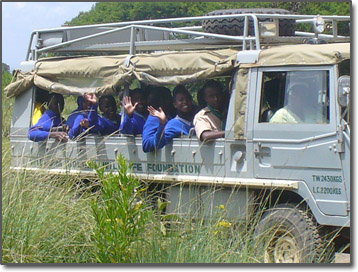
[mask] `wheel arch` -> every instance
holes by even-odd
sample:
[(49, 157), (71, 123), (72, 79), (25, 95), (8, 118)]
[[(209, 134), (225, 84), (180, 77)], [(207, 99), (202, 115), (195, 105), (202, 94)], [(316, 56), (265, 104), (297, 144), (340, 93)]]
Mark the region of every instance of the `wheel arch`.
[(300, 182), (298, 190), (284, 189), (275, 188), (265, 189), (259, 189), (255, 190), (255, 194), (257, 198), (261, 208), (268, 209), (280, 204), (290, 203), (296, 205), (303, 207), (309, 211), (312, 215), (318, 224), (326, 226), (345, 227), (350, 227), (350, 213), (346, 216), (332, 216), (324, 214), (315, 203), (315, 199), (311, 193), (306, 183)]
[(266, 189), (262, 190), (255, 190), (256, 198), (264, 200), (261, 202), (264, 209), (267, 209), (272, 208), (280, 204), (284, 204), (287, 203), (297, 205), (304, 205), (309, 206), (309, 205), (300, 194), (291, 190), (283, 189)]

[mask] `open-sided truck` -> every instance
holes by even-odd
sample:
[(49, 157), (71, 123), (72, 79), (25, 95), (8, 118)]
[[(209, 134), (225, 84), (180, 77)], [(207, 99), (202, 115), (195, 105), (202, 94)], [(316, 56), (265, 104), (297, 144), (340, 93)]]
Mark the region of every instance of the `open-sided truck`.
[[(166, 212), (186, 214), (191, 208), (201, 212), (205, 216), (212, 216), (217, 205), (226, 205), (231, 219), (243, 219), (254, 209), (258, 198), (270, 195), (270, 201), (256, 231), (257, 235), (263, 233), (279, 222), (270, 240), (265, 241), (265, 262), (312, 262), (318, 256), (322, 241), (319, 230), (323, 227), (343, 228), (349, 235), (350, 219), (350, 37), (338, 32), (350, 20), (349, 16), (292, 15), (280, 10), (267, 12), (262, 10), (232, 10), (228, 12), (215, 12), (208, 16), (140, 21), (39, 30), (32, 33), (26, 60), (17, 72), (17, 80), (6, 88), (8, 96), (15, 96), (10, 138), (12, 157), (11, 169), (18, 171), (41, 171), (51, 174), (94, 176), (95, 172), (86, 166), (88, 161), (95, 161), (110, 171), (117, 167), (115, 160), (120, 153), (133, 164), (133, 173), (140, 179), (164, 185), (165, 194), (169, 202)], [(143, 153), (141, 136), (115, 134), (107, 136), (89, 135), (78, 141), (70, 140), (64, 143), (51, 139), (41, 142), (32, 142), (27, 138), (35, 103), (39, 99), (40, 89), (77, 97), (87, 92), (116, 95), (119, 90), (129, 91), (129, 85), (136, 81), (141, 85), (171, 86), (194, 83), (212, 78), (224, 79), (230, 98), (224, 138), (209, 142), (200, 142), (195, 135), (175, 139), (162, 149), (147, 153)], [(301, 112), (307, 111), (315, 118), (301, 123), (270, 123), (270, 116), (284, 106), (290, 87), (296, 84), (305, 84), (309, 92)], [(298, 31), (301, 24), (313, 24), (313, 33)], [(48, 52), (57, 56), (43, 59)]]

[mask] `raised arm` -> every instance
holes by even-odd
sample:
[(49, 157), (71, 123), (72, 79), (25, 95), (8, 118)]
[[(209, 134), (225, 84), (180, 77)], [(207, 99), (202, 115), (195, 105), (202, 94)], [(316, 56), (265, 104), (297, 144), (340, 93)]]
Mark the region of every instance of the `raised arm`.
[(165, 125), (167, 122), (166, 114), (164, 112), (160, 106), (158, 111), (153, 107), (152, 106), (148, 106), (148, 110), (150, 114), (151, 115), (158, 118), (160, 122), (160, 125), (165, 126)]
[(138, 104), (138, 102), (136, 102), (133, 106), (131, 99), (131, 97), (127, 96), (120, 102), (125, 110), (126, 114), (131, 118), (132, 118), (136, 108)]
[(131, 98), (128, 96), (126, 96), (121, 102), (122, 105), (125, 110), (125, 113), (124, 118), (120, 126), (120, 133), (125, 134), (134, 134), (134, 127), (133, 118), (134, 112), (138, 104), (139, 103), (135, 103), (135, 105), (132, 105)]

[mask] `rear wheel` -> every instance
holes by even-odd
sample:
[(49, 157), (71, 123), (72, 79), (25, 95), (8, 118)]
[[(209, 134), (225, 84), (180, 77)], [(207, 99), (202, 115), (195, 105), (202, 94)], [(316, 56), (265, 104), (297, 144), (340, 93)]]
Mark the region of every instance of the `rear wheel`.
[[(224, 18), (222, 19), (216, 19), (204, 20), (202, 27), (205, 32), (220, 34), (233, 35), (239, 36), (243, 35), (244, 23), (244, 18)], [(279, 9), (260, 8), (256, 9), (235, 9), (219, 10), (211, 12), (207, 14), (208, 16), (213, 15), (222, 15), (251, 13), (264, 14), (290, 14), (290, 12), (283, 9)], [(296, 28), (296, 21), (292, 19), (279, 19), (279, 36), (294, 36)], [(249, 24), (248, 35), (254, 35), (254, 26), (252, 18), (249, 18)], [(266, 18), (264, 19), (259, 19), (260, 22), (269, 21), (271, 19)]]
[(278, 205), (277, 207), (266, 212), (257, 227), (255, 232), (256, 244), (258, 251), (258, 256), (262, 262), (269, 263), (308, 263), (317, 262), (323, 244), (318, 230), (318, 226), (307, 212), (290, 205)]

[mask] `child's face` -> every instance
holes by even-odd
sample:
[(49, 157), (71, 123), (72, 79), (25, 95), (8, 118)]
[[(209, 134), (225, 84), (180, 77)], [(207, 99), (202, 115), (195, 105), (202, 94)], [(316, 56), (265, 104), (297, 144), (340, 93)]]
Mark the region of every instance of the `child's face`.
[(62, 112), (64, 108), (64, 101), (63, 97), (56, 95), (54, 97), (53, 95), (49, 103), (48, 108), (55, 113), (58, 114), (62, 113)]
[(190, 96), (186, 94), (180, 93), (179, 92), (176, 96), (174, 104), (174, 106), (178, 113), (188, 113), (192, 111), (192, 100)]
[(114, 101), (107, 98), (103, 98), (101, 101), (101, 103), (99, 105), (100, 110), (102, 111), (104, 116), (109, 119), (113, 119), (116, 117), (117, 111), (117, 107), (115, 102)]
[(132, 105), (135, 105), (135, 103), (138, 103), (136, 110), (140, 113), (144, 113), (146, 110), (146, 101), (144, 95), (143, 95), (139, 93), (135, 93), (131, 98), (132, 102)]
[(204, 90), (204, 98), (207, 104), (208, 104), (212, 107), (217, 110), (221, 110), (223, 102), (222, 97), (223, 94), (216, 88), (208, 87)]
[(92, 104), (90, 104), (92, 103), (84, 99), (82, 103), (82, 106), (83, 110), (90, 110)]

